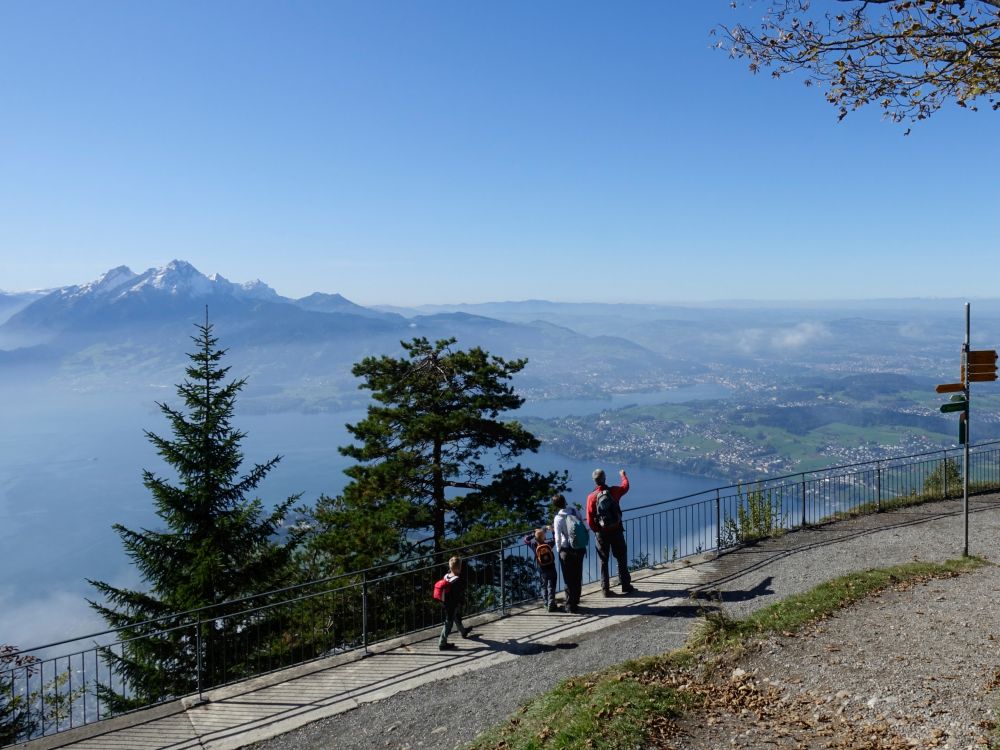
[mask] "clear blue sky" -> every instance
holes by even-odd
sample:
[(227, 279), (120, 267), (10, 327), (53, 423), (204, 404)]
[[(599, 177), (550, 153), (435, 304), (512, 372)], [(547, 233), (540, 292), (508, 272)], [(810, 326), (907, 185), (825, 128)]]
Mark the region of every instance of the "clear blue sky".
[(835, 110), (798, 79), (772, 80), (712, 49), (711, 28), (738, 18), (727, 0), (613, 3), (551, 2), (156, 2), (7, 2), (0, 4), (0, 289), (19, 290), (85, 282), (117, 264), (143, 270), (178, 257), (237, 282), (260, 278), (287, 296), (336, 291), (360, 303), (406, 304), (521, 299), (667, 302), (729, 298), (813, 299), (924, 296), (998, 296), (999, 113), (945, 110), (906, 136), (872, 108), (837, 122)]

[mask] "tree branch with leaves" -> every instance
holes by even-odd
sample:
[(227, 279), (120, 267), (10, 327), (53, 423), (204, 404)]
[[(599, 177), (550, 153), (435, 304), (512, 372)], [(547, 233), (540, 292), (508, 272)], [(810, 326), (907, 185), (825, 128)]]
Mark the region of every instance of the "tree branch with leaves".
[(925, 120), (949, 101), (974, 111), (984, 99), (994, 111), (1000, 106), (1000, 0), (829, 0), (821, 4), (803, 0), (782, 0), (769, 3), (758, 29), (742, 24), (723, 26), (724, 37), (720, 44), (735, 58), (746, 60), (752, 73), (768, 68), (775, 79), (794, 72), (804, 72), (806, 85), (824, 87), (826, 99), (838, 109), (840, 120), (852, 111), (873, 103), (882, 109), (888, 119), (897, 122)]

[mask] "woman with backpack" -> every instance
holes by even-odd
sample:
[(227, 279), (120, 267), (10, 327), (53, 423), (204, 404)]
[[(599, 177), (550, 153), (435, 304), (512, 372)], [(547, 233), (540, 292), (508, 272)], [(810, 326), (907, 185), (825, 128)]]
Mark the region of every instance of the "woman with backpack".
[(589, 532), (575, 508), (567, 508), (564, 495), (558, 494), (553, 497), (552, 503), (557, 510), (553, 523), (555, 541), (566, 590), (566, 610), (572, 613), (579, 613), (579, 602), (581, 597), (583, 564), (589, 541)]

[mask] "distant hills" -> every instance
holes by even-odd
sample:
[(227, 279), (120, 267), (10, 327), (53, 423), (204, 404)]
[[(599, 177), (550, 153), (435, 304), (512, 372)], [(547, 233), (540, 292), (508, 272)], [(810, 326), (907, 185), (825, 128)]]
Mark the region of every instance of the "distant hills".
[(206, 309), (223, 346), (229, 348), (234, 374), (249, 376), (248, 394), (260, 409), (329, 409), (357, 403), (360, 397), (350, 367), (366, 355), (401, 354), (400, 341), (419, 336), (434, 339), (456, 337), (460, 348), (479, 346), (506, 358), (528, 357), (529, 365), (517, 384), (519, 388), (564, 395), (601, 393), (620, 388), (625, 380), (663, 386), (691, 369), (690, 363), (652, 351), (632, 341), (613, 335), (590, 336), (542, 321), (513, 322), (462, 312), (440, 312), (411, 316), (359, 306), (339, 294), (315, 293), (297, 300), (282, 296), (261, 280), (238, 285), (217, 274), (207, 277), (186, 261), (174, 260), (165, 266), (137, 273), (124, 266), (113, 268), (91, 282), (61, 288), (35, 298), (11, 300), (6, 308), (12, 312), (0, 327), (0, 381), (49, 380), (75, 388), (163, 387), (182, 379), (194, 323), (205, 320)]
[[(401, 353), (399, 342), (417, 336), (458, 339), (458, 347), (480, 346), (499, 356), (530, 360), (514, 386), (533, 399), (600, 396), (631, 391), (655, 391), (695, 382), (713, 381), (731, 385), (775, 385), (815, 375), (885, 372), (954, 380), (964, 331), (963, 303), (956, 300), (882, 300), (836, 303), (725, 303), (718, 306), (564, 303), (536, 300), (411, 308), (361, 306), (334, 292), (318, 292), (296, 299), (282, 296), (262, 280), (235, 284), (217, 273), (207, 277), (187, 261), (178, 260), (138, 273), (124, 266), (114, 268), (91, 281), (46, 292), (0, 294), (0, 383), (52, 383), (75, 389), (166, 387), (181, 380), (194, 323), (204, 321), (206, 309), (236, 374), (249, 376), (248, 396), (254, 409), (326, 410), (358, 404), (363, 398), (349, 369), (364, 356)], [(973, 347), (996, 348), (1000, 341), (1000, 306), (995, 299), (973, 302)]]
[(10, 317), (26, 307), (36, 300), (44, 296), (48, 292), (22, 292), (12, 293), (0, 291), (0, 325)]
[[(350, 369), (366, 356), (404, 355), (399, 343), (420, 336), (433, 340), (455, 337), (459, 348), (478, 346), (506, 359), (527, 358), (528, 364), (512, 385), (534, 404), (551, 398), (527, 424), (554, 451), (578, 458), (598, 457), (729, 479), (850, 463), (953, 446), (956, 420), (941, 417), (935, 383), (957, 382), (965, 316), (961, 302), (908, 300), (816, 305), (732, 305), (716, 307), (567, 303), (536, 300), (412, 308), (364, 307), (335, 292), (318, 292), (296, 299), (282, 296), (262, 280), (236, 284), (217, 274), (206, 276), (188, 262), (177, 261), (139, 273), (120, 265), (94, 280), (46, 292), (0, 293), (0, 386), (5, 399), (44, 398), (51, 404), (72, 403), (81, 392), (111, 411), (124, 393), (143, 403), (173, 399), (173, 386), (183, 380), (195, 328), (208, 314), (234, 377), (248, 377), (238, 405), (242, 412), (338, 412), (359, 407), (369, 400)], [(981, 383), (976, 387), (975, 440), (1000, 435), (1000, 383)], [(1000, 308), (983, 302), (973, 304), (972, 348), (1000, 348)], [(679, 388), (696, 384), (716, 385), (703, 391), (726, 395), (686, 400)]]

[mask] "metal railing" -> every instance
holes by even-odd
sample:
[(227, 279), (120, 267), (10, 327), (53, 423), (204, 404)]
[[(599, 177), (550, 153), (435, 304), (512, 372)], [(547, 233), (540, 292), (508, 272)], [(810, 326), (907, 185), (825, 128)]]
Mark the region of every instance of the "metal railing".
[[(441, 611), (430, 592), (443, 571), (439, 555), (396, 562), (29, 649), (0, 652), (0, 745), (56, 733), (120, 714), (261, 675), (293, 665), (344, 653), (366, 653), (371, 645), (440, 625)], [(661, 502), (626, 509), (624, 524), (632, 567), (651, 567), (705, 552), (725, 550), (788, 530), (860, 513), (876, 512), (908, 504), (961, 496), (962, 453), (955, 449), (834, 467), (716, 488)], [(521, 540), (521, 533), (446, 552), (463, 555), (468, 587), (465, 617), (489, 613), (505, 615), (511, 607), (537, 599), (538, 585), (533, 553)], [(1000, 441), (975, 445), (970, 452), (970, 488), (979, 492), (1000, 489)], [(584, 571), (585, 585), (601, 578), (592, 540)]]

